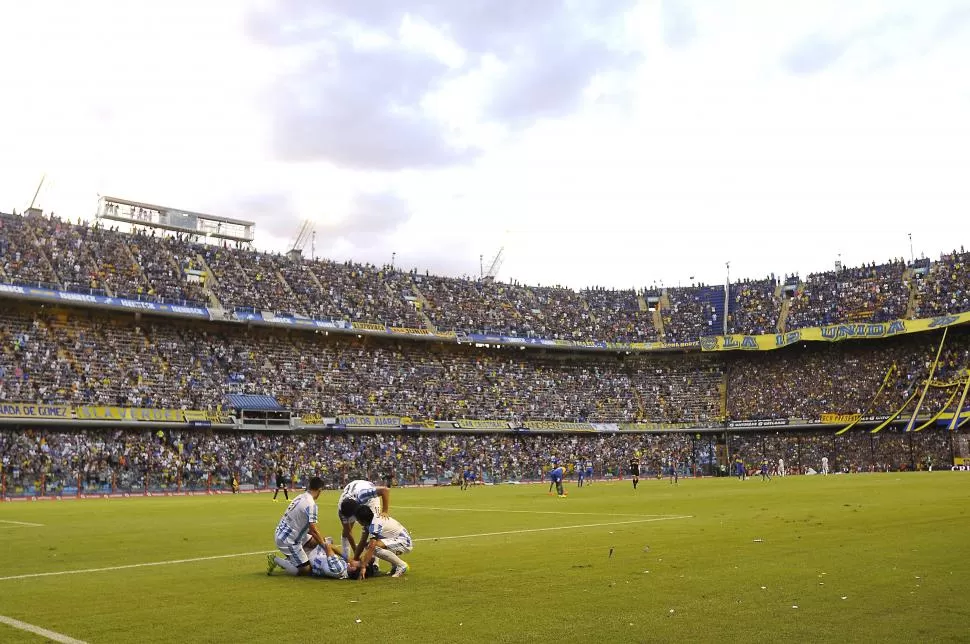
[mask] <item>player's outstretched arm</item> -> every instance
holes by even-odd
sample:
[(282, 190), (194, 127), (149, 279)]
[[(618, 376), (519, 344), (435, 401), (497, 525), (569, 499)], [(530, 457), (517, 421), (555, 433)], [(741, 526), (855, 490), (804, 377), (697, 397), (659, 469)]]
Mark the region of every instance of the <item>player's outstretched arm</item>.
[(353, 550), (354, 554), (354, 558), (360, 559), (364, 550), (367, 545), (368, 538), (369, 534), (368, 530), (368, 526), (361, 526), (361, 534), (360, 541), (356, 545)]
[(320, 534), (317, 527), (317, 523), (308, 523), (308, 534), (312, 537), (312, 541), (316, 541), (315, 545), (324, 544), (324, 539)]
[(351, 552), (354, 553), (355, 558), (359, 556), (359, 545), (352, 535), (352, 524), (342, 523), (342, 538), (347, 540)]
[(381, 499), (381, 513), (383, 516), (387, 516), (389, 511), (390, 503), (390, 489), (382, 486), (377, 486), (376, 490)]
[(360, 558), (360, 573), (359, 580), (363, 580), (366, 575), (366, 571), (368, 567), (373, 561), (375, 557), (376, 549), (384, 546), (383, 542), (377, 539), (370, 539)]

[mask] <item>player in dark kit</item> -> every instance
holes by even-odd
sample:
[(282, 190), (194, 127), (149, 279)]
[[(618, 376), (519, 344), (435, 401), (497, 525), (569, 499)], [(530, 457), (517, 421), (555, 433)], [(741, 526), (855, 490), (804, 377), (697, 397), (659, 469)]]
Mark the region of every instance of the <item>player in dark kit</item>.
[(282, 490), (284, 494), (285, 499), (288, 500), (288, 490), (284, 473), (282, 467), (278, 467), (276, 473), (276, 489), (274, 492), (273, 500), (276, 501), (279, 491)]
[(638, 457), (634, 456), (630, 461), (630, 472), (632, 479), (633, 484), (633, 488), (636, 489), (638, 485), (640, 472), (640, 463)]

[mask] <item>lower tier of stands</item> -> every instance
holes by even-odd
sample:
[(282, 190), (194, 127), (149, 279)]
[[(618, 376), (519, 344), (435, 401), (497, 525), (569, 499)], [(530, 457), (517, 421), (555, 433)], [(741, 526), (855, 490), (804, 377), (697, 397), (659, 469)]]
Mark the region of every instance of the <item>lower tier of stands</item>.
[(595, 479), (615, 479), (627, 476), (627, 464), (632, 456), (639, 456), (645, 477), (668, 474), (672, 465), (684, 476), (727, 474), (738, 457), (751, 472), (766, 460), (773, 472), (782, 465), (789, 475), (820, 471), (825, 457), (832, 473), (853, 473), (947, 469), (966, 457), (970, 432), (931, 430), (915, 433), (889, 429), (876, 434), (856, 430), (836, 437), (832, 432), (610, 434), (606, 435), (572, 434), (539, 435), (415, 433), (296, 433), (188, 431), (58, 430), (0, 431), (0, 492), (4, 498), (58, 496), (226, 491), (234, 477), (244, 490), (271, 487), (280, 468), (298, 489), (313, 475), (322, 477), (330, 489), (337, 489), (352, 479), (365, 478), (393, 485), (437, 485), (450, 483), (469, 469), (479, 482), (508, 483), (541, 480), (553, 462), (564, 464), (573, 479), (578, 466), (592, 465)]

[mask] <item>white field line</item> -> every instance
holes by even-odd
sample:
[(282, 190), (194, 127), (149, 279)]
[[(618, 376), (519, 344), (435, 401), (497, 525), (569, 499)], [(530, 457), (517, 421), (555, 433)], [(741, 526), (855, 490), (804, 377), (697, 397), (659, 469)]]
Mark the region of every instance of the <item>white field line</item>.
[[(0, 577), (1, 581), (102, 572), (132, 569), (136, 568), (160, 566), (261, 555), (272, 551), (258, 551), (174, 560), (142, 563), (108, 567), (27, 574)], [(693, 518), (692, 515), (672, 515), (624, 521), (525, 529), (485, 533), (434, 537), (417, 538), (412, 541), (432, 541), (479, 538), (484, 537), (586, 528), (602, 527)]]
[(34, 634), (62, 644), (86, 644), (85, 642), (56, 632), (8, 617), (0, 615), (0, 623), (5, 624), (14, 628)]
[(681, 516), (660, 516), (652, 518), (615, 522), (578, 525), (545, 527), (541, 528), (525, 529), (464, 535), (422, 538), (414, 539), (414, 541), (433, 541), (470, 538), (491, 536), (506, 535), (552, 531), (581, 528), (601, 527), (618, 525), (653, 522), (693, 518), (689, 515)]
[(36, 523), (24, 522), (9, 520), (4, 520), (0, 519), (0, 524), (12, 524), (4, 527), (44, 527), (44, 525)]
[(541, 514), (573, 516), (583, 516), (587, 515), (605, 517), (638, 517), (642, 518), (651, 517), (665, 517), (670, 515), (653, 515), (637, 513), (609, 513), (587, 512), (544, 511), (499, 509), (481, 508), (460, 508), (415, 506), (395, 505), (392, 510), (397, 508), (419, 510), (443, 511), (446, 512), (483, 512), (506, 513)]

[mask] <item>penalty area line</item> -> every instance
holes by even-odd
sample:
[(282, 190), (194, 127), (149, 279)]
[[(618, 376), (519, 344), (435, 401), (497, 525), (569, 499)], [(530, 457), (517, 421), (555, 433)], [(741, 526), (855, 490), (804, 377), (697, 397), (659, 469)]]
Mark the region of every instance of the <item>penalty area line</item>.
[[(208, 561), (260, 555), (264, 555), (272, 551), (262, 550), (250, 552), (219, 555), (155, 562), (150, 562), (107, 567), (25, 574), (0, 577), (0, 581), (4, 581), (78, 574), (103, 572)], [(666, 515), (632, 520), (537, 528), (459, 535), (417, 538), (412, 540), (421, 542), (465, 539), (575, 529), (613, 526), (685, 519), (693, 518), (693, 515)]]
[(0, 623), (5, 624), (13, 628), (24, 631), (29, 632), (52, 641), (64, 644), (86, 644), (84, 641), (73, 638), (41, 627), (8, 617), (0, 615)]

